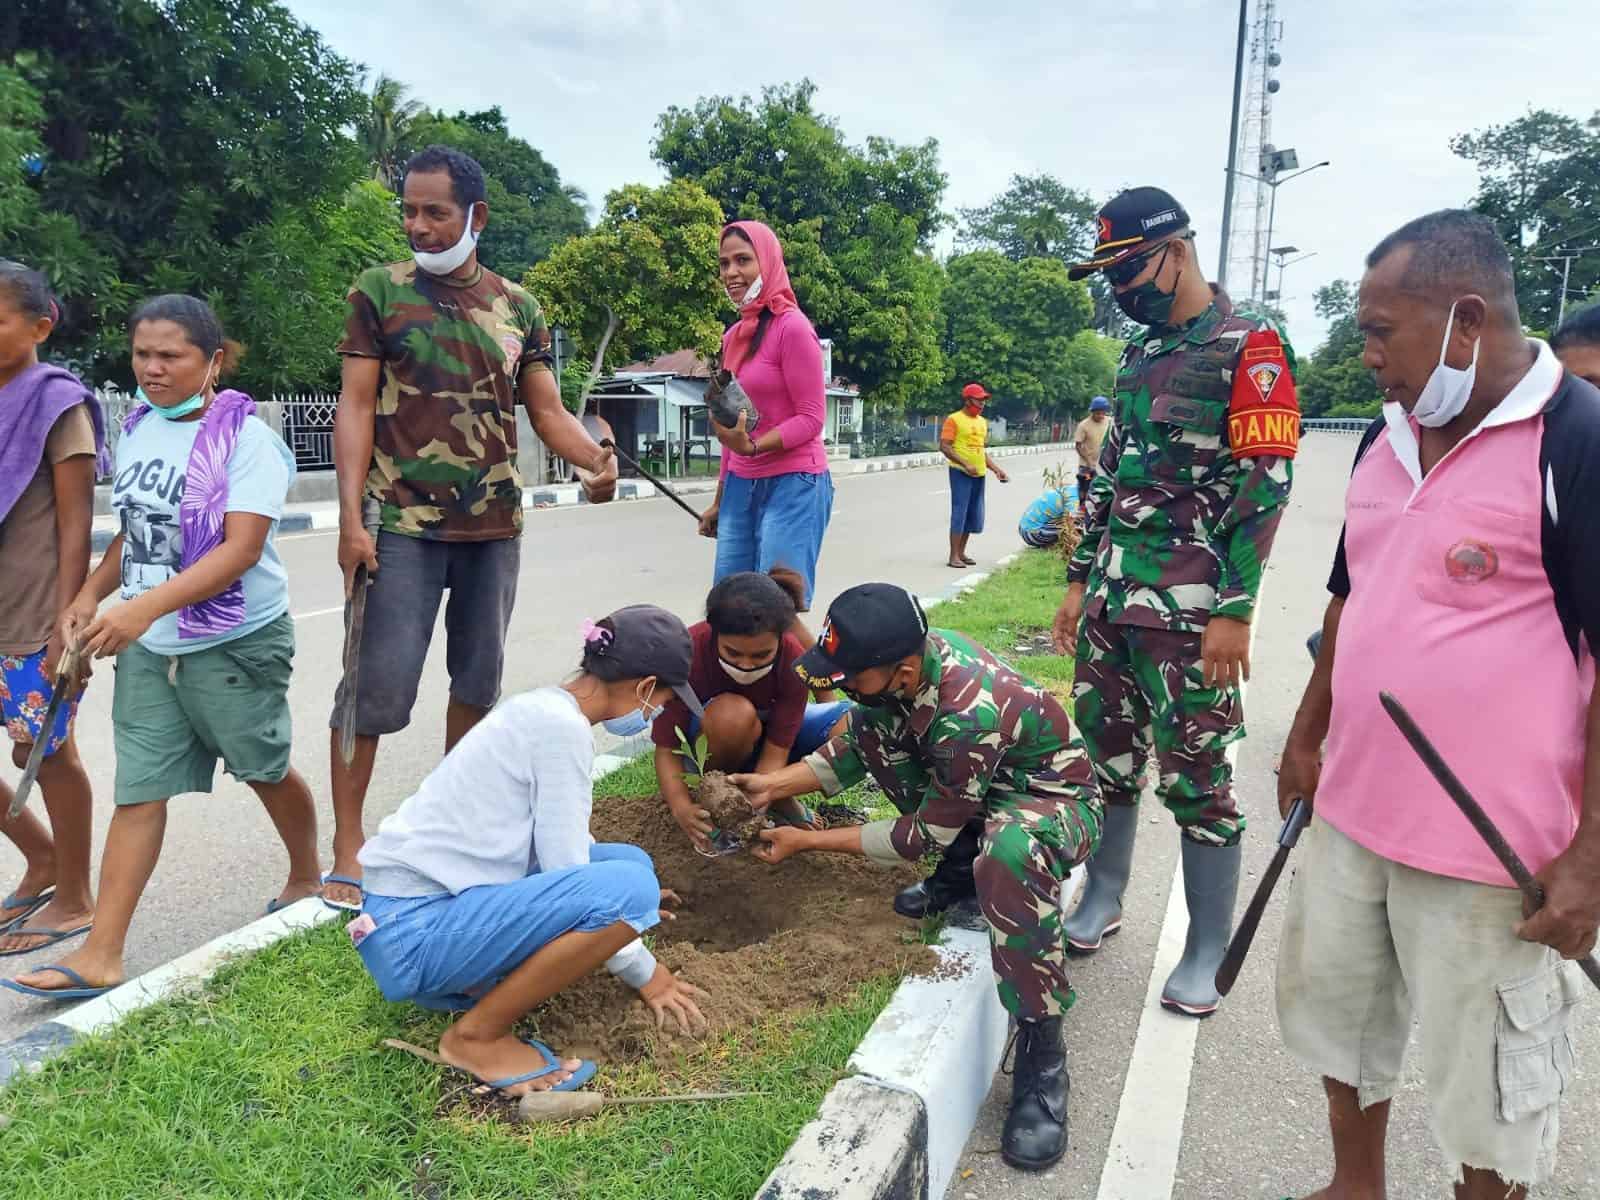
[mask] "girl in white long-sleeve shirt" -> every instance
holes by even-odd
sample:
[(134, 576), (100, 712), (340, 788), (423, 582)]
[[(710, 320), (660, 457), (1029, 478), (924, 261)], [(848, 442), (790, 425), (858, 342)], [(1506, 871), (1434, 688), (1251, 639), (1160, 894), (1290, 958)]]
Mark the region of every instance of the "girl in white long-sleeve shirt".
[(398, 811), (386, 819), (361, 853), (366, 895), (363, 914), (348, 927), (364, 962), (387, 999), (466, 1013), (441, 1037), (439, 1052), (446, 1061), (509, 1093), (577, 1088), (595, 1073), (593, 1062), (557, 1058), (541, 1041), (520, 1039), (511, 1031), (525, 1013), (602, 964), (637, 991), (662, 1022), (670, 1015), (686, 1031), (704, 1020), (695, 1002), (705, 995), (658, 964), (637, 936), (658, 922), (665, 898), (648, 855), (636, 846), (595, 844), (589, 832), (594, 724), (642, 710), (650, 718), (673, 692), (695, 712), (701, 708), (687, 682), (693, 647), (683, 622), (659, 608), (635, 605), (586, 627), (581, 674), (569, 684), (527, 692), (502, 703), (461, 740)]

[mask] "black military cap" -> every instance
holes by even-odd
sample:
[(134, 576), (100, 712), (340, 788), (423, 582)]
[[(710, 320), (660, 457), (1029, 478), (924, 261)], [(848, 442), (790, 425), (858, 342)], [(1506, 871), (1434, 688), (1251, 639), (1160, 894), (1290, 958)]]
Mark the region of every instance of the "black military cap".
[(1097, 241), (1091, 261), (1072, 265), (1068, 276), (1076, 280), (1102, 269), (1120, 259), (1189, 225), (1189, 217), (1185, 209), (1170, 193), (1156, 187), (1137, 187), (1119, 194), (1099, 210)]
[(796, 671), (815, 687), (829, 686), (869, 668), (893, 663), (921, 649), (928, 634), (928, 621), (918, 600), (903, 588), (885, 583), (869, 583), (850, 588), (831, 604), (817, 644), (796, 662)]

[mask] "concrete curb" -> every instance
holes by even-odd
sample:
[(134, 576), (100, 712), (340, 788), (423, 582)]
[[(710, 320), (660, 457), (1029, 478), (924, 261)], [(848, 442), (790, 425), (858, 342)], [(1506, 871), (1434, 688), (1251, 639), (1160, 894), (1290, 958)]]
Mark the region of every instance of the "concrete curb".
[[(829, 463), (829, 469), (835, 477), (871, 474), (886, 471), (929, 467), (943, 464), (946, 460), (937, 452), (859, 460), (837, 460)], [(331, 530), (338, 528), (338, 505), (333, 502), (289, 505), (280, 521), (279, 533)], [(523, 488), (523, 508), (532, 510), (588, 504), (579, 485), (572, 483)], [(644, 479), (626, 479), (619, 481), (614, 502), (662, 498), (660, 490)], [(996, 459), (1027, 454), (1072, 450), (1071, 443), (1050, 443), (1036, 446), (998, 447), (989, 451)], [(676, 494), (686, 497), (714, 495), (717, 487), (716, 480), (668, 481)], [(104, 551), (117, 532), (105, 514), (99, 514), (102, 524), (93, 531), (92, 549), (96, 552)]]

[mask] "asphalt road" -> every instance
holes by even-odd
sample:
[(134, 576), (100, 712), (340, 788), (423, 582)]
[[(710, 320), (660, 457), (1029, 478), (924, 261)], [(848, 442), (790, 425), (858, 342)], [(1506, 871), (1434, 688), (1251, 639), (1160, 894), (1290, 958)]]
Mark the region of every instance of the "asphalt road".
[[(714, 542), (698, 537), (688, 515), (661, 498), (609, 505), (563, 507), (527, 512), (518, 600), (508, 641), (504, 688), (508, 694), (562, 681), (576, 668), (579, 624), (630, 603), (655, 602), (691, 622), (701, 616), (714, 558)], [(282, 886), (288, 865), (266, 815), (252, 793), (219, 770), (215, 794), (182, 796), (172, 802), (163, 855), (131, 927), (126, 965), (132, 975), (148, 970), (254, 919)], [(816, 620), (835, 594), (861, 581), (890, 580), (932, 596), (960, 574), (948, 568), (948, 487), (944, 468), (924, 468), (838, 477), (835, 508), (817, 578)], [(332, 859), (327, 724), (342, 655), (342, 591), (332, 532), (284, 536), (279, 547), (289, 575), (298, 646), (290, 695), (296, 738), (293, 760), (318, 798), (324, 870)], [(401, 803), (441, 755), (447, 683), (441, 618), (410, 729), (383, 741), (368, 802), (368, 831)], [(974, 539), (969, 551), (983, 566), (1020, 548), (1015, 529), (1022, 510), (1043, 488), (1042, 471), (1065, 457), (1056, 452), (1004, 459), (1012, 483), (989, 485), (989, 532)], [(114, 771), (108, 670), (98, 674), (79, 711), (78, 740), (95, 789), (95, 870), (110, 814)], [(47, 1019), (59, 1006), (0, 989), (0, 1041)], [(0, 895), (21, 876), (21, 855), (0, 838)], [(61, 950), (0, 960), (0, 975), (12, 976), (55, 959)], [(710, 496), (694, 496), (690, 503), (702, 508)]]
[[(1073, 970), (1079, 1000), (1067, 1022), (1072, 1144), (1068, 1156), (1050, 1172), (1031, 1178), (1006, 1167), (996, 1152), (1011, 1081), (1000, 1075), (947, 1195), (953, 1200), (1266, 1200), (1307, 1196), (1331, 1179), (1332, 1160), (1322, 1086), (1285, 1052), (1277, 1035), (1273, 977), (1288, 874), (1263, 920), (1242, 974), (1222, 1009), (1194, 1030), (1192, 1057), (1168, 1053), (1173, 1024), (1189, 1020), (1163, 1012), (1146, 996), (1153, 977), (1158, 987), (1167, 970), (1153, 971), (1178, 855), (1176, 830), (1154, 797), (1146, 796), (1122, 932)], [(1303, 641), (1320, 625), (1327, 598), (1324, 586), (1340, 526), (1343, 488), (1357, 439), (1335, 434), (1311, 434), (1303, 441), (1292, 500), (1268, 567), (1246, 707), (1248, 732), (1236, 766), (1240, 801), (1249, 819), (1239, 911), (1271, 858), (1278, 826), (1273, 768), (1311, 667)], [(1414, 1054), (1392, 1111), (1388, 1153), (1390, 1198), (1409, 1200), (1451, 1196), (1430, 1131), (1419, 1065)], [(1538, 1200), (1596, 1200), (1600, 1195), (1600, 1092), (1593, 1070), (1581, 1067), (1563, 1107), (1560, 1161), (1555, 1181), (1537, 1190)], [(1579, 1057), (1589, 1064), (1600, 1060), (1600, 1027), (1592, 999), (1579, 1009), (1574, 1024)], [(1159, 1083), (1134, 1095), (1124, 1095), (1129, 1070), (1142, 1068)]]
[[(996, 1150), (1010, 1082), (1001, 1075), (949, 1191), (952, 1200), (1207, 1200), (1303, 1196), (1326, 1182), (1331, 1168), (1321, 1087), (1284, 1053), (1277, 1035), (1271, 987), (1282, 902), (1270, 908), (1237, 988), (1218, 1015), (1186, 1031), (1166, 1024), (1182, 1021), (1146, 1004), (1167, 907), (1179, 845), (1170, 819), (1152, 802), (1145, 808), (1123, 933), (1074, 971), (1080, 999), (1068, 1022), (1073, 1145), (1064, 1163), (1044, 1175), (1024, 1176), (1003, 1165)], [(649, 601), (697, 618), (709, 583), (713, 549), (677, 507), (658, 501), (530, 512), (504, 686), (511, 692), (559, 681), (573, 669), (578, 623), (624, 604)], [(1247, 707), (1249, 731), (1237, 764), (1241, 801), (1251, 819), (1240, 907), (1267, 862), (1277, 824), (1272, 768), (1309, 669), (1303, 639), (1320, 621), (1353, 438), (1310, 434), (1302, 449), (1294, 497), (1269, 568)], [(265, 815), (249, 790), (224, 777), (215, 795), (175, 800), (162, 859), (131, 930), (128, 968), (139, 973), (253, 919), (282, 883), (284, 859)], [(957, 578), (944, 564), (947, 487), (942, 469), (923, 469), (839, 478), (835, 514), (819, 571), (817, 611), (842, 589), (868, 579), (888, 579), (930, 596)], [(333, 535), (318, 533), (282, 539), (300, 641), (291, 693), (299, 739), (294, 758), (320, 800), (323, 847), (331, 835), (326, 720), (339, 669), (342, 627)], [(435, 645), (412, 729), (383, 743), (369, 802), (369, 828), (398, 805), (441, 753), (445, 684), (442, 646)], [(1564, 1107), (1560, 1171), (1538, 1200), (1600, 1198), (1600, 1094), (1592, 1074), (1581, 1070)], [(1398, 1200), (1447, 1195), (1428, 1128), (1425, 1096), (1414, 1068), (1394, 1108), (1389, 1147), (1390, 1195)], [(989, 487), (989, 532), (972, 543), (981, 567), (1018, 548), (1014, 523), (1059, 455), (1035, 455), (1006, 461), (1013, 483)], [(109, 818), (113, 769), (108, 687), (94, 686), (85, 701), (78, 733), (97, 793), (96, 841)], [(57, 1009), (0, 990), (0, 1039), (21, 1033)], [(1600, 1039), (1590, 1003), (1575, 1021), (1580, 1056), (1595, 1062)], [(20, 856), (0, 840), (0, 887), (20, 874)], [(1155, 1085), (1123, 1095), (1130, 1067)], [(8, 974), (49, 960), (43, 953), (10, 961)]]

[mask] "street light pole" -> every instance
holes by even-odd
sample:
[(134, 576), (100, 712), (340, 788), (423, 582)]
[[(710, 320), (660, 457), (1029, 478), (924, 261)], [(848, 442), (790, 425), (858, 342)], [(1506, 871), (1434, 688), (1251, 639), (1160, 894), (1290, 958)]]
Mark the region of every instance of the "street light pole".
[[(1269, 205), (1269, 219), (1267, 229), (1266, 246), (1270, 248), (1275, 220), (1276, 192), (1281, 185), (1323, 167), (1331, 165), (1331, 160), (1326, 160), (1279, 178), (1275, 171), (1267, 175), (1257, 176), (1239, 172), (1240, 177), (1256, 182), (1264, 183), (1270, 188), (1272, 193)], [(1256, 298), (1253, 293), (1255, 280), (1252, 276), (1252, 299)], [(1267, 282), (1264, 271), (1263, 284)]]
[(1244, 58), (1248, 24), (1248, 0), (1240, 0), (1232, 106), (1227, 165), (1225, 169), (1225, 185), (1224, 208), (1221, 230), (1217, 280), (1219, 288), (1225, 288), (1227, 275), (1228, 254), (1233, 212), (1233, 199), (1240, 119), (1240, 103), (1243, 79)]

